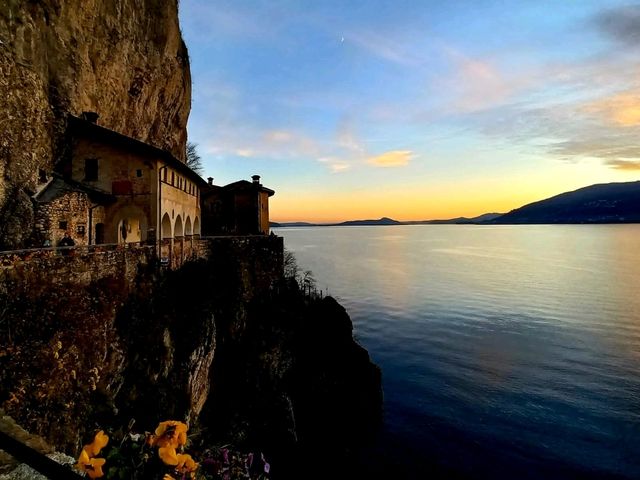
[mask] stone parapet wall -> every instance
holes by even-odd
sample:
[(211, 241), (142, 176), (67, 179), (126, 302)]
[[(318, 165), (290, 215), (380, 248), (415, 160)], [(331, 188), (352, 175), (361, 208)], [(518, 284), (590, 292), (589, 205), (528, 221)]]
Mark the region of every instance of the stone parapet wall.
[(156, 259), (154, 246), (135, 245), (124, 248), (116, 245), (104, 245), (93, 247), (81, 247), (49, 248), (4, 252), (0, 253), (0, 284), (12, 280), (24, 283), (34, 282), (40, 285), (47, 283), (56, 284), (70, 284), (80, 286), (85, 286), (102, 279), (109, 277), (121, 278), (128, 283), (133, 282), (140, 267), (148, 265)]
[(178, 269), (186, 262), (199, 259), (212, 262), (210, 267), (228, 276), (235, 275), (245, 288), (248, 296), (269, 288), (282, 276), (283, 264), (283, 239), (277, 236), (195, 237), (161, 241), (160, 245), (137, 243), (29, 249), (0, 252), (0, 282), (13, 278), (22, 281), (65, 283), (84, 285), (108, 277), (122, 277), (127, 282), (132, 282), (139, 268), (157, 262), (165, 268)]
[(231, 276), (236, 275), (230, 281), (238, 281), (244, 296), (244, 300), (248, 301), (273, 287), (277, 281), (282, 278), (283, 272), (284, 243), (283, 238), (273, 235), (256, 235), (254, 236), (238, 236), (202, 237), (194, 249), (194, 253), (199, 257), (209, 259), (213, 268), (229, 272)]

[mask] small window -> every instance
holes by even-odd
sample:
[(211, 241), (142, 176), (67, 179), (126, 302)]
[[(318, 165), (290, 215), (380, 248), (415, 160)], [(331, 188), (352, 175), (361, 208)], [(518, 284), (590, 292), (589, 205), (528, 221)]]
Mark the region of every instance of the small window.
[(142, 177), (143, 175), (143, 173), (141, 169), (137, 169), (136, 172), (136, 176), (138, 177)]
[(85, 160), (85, 176), (84, 181), (98, 181), (98, 159), (94, 158), (89, 158)]
[(175, 183), (175, 175), (173, 171), (171, 173), (171, 185), (173, 186)]
[(59, 229), (66, 230), (67, 228), (67, 221), (59, 221)]
[(38, 182), (41, 183), (46, 183), (47, 181), (47, 172), (43, 169), (39, 169), (38, 178)]
[(77, 225), (76, 230), (77, 234), (83, 236), (85, 235), (85, 225), (81, 224), (79, 225)]
[(163, 178), (164, 182), (167, 182), (167, 171), (166, 167), (163, 171)]

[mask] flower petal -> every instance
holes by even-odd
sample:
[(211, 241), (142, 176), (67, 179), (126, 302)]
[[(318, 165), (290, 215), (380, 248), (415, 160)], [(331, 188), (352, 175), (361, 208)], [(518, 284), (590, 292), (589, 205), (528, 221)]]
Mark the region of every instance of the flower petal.
[(174, 466), (178, 464), (178, 460), (175, 448), (173, 447), (161, 447), (158, 451), (160, 459), (166, 464)]

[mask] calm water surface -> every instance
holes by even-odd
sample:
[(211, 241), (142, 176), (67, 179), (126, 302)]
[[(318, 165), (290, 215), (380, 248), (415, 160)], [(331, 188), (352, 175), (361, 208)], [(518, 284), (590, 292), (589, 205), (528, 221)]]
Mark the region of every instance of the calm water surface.
[(339, 299), (351, 314), (358, 339), (382, 368), (385, 394), (385, 426), (378, 452), (421, 479), (432, 469), (475, 478), (640, 478), (640, 225), (600, 226), (449, 226), (333, 227), (277, 229), (304, 269), (312, 269), (320, 287)]

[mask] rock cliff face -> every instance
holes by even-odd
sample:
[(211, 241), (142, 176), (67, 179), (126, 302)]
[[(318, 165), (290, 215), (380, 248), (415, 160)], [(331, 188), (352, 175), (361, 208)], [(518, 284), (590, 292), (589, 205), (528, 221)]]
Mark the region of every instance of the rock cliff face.
[(191, 98), (191, 84), (188, 54), (179, 30), (176, 0), (123, 0), (106, 2), (101, 0), (45, 0), (41, 1), (5, 0), (0, 9), (0, 179), (0, 247), (17, 247), (24, 244), (31, 231), (32, 211), (29, 196), (35, 189), (40, 169), (50, 173), (54, 163), (64, 152), (64, 115), (69, 112), (77, 115), (84, 111), (98, 111), (101, 125), (167, 150), (182, 160), (185, 155), (186, 130)]

